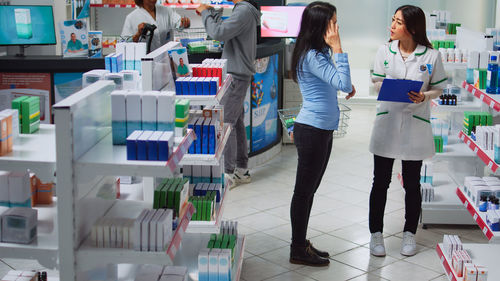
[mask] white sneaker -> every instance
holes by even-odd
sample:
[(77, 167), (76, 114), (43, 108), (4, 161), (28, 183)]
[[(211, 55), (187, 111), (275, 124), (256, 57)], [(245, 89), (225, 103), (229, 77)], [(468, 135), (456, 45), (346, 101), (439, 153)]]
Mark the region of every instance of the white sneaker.
[(416, 254), (416, 243), (415, 239), (414, 234), (406, 230), (403, 234), (403, 239), (400, 253), (405, 256), (412, 256)]
[(234, 172), (234, 177), (236, 181), (237, 182), (241, 184), (246, 183), (250, 183), (251, 181), (251, 177), (248, 169), (244, 168), (236, 168)]
[(370, 246), (370, 252), (373, 256), (382, 257), (386, 255), (385, 247), (384, 242), (383, 236), (381, 232), (371, 233)]
[(230, 190), (234, 188), (239, 185), (235, 177), (235, 174), (224, 173), (224, 178), (226, 186), (226, 188), (228, 188)]

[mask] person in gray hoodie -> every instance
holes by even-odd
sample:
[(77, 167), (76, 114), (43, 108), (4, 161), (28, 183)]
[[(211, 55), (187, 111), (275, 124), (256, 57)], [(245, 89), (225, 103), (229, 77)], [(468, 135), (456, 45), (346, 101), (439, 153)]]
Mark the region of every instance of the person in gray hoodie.
[(230, 188), (234, 188), (237, 184), (248, 183), (252, 180), (248, 169), (248, 156), (246, 130), (244, 124), (244, 110), (243, 105), (247, 90), (250, 85), (252, 77), (255, 72), (254, 63), (256, 58), (257, 28), (260, 23), (261, 14), (256, 3), (251, 0), (232, 0), (235, 5), (229, 18), (222, 20), (220, 13), (210, 6), (202, 4), (195, 10), (201, 16), (207, 33), (211, 38), (224, 42), (222, 58), (227, 59), (227, 72), (232, 75), (233, 81), (228, 91), (221, 102), (224, 107), (224, 122), (232, 124), (233, 128), (227, 142), (224, 154), (225, 177), (229, 182)]

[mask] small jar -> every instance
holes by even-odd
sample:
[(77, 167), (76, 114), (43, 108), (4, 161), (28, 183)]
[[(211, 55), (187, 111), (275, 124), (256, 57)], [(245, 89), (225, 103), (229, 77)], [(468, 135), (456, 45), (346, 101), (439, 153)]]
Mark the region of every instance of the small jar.
[(478, 208), (480, 212), (486, 212), (488, 209), (488, 200), (486, 195), (481, 195), (479, 204)]

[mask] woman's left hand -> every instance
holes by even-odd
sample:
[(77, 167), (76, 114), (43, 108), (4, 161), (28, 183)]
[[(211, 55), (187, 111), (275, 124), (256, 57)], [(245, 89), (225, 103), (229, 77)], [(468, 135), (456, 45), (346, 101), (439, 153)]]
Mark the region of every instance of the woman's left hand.
[(344, 98), (347, 100), (348, 100), (354, 96), (356, 92), (354, 85), (352, 85), (352, 92), (351, 92)]
[(411, 101), (417, 104), (421, 103), (425, 100), (425, 96), (423, 92), (418, 92), (410, 91), (409, 94), (408, 94)]

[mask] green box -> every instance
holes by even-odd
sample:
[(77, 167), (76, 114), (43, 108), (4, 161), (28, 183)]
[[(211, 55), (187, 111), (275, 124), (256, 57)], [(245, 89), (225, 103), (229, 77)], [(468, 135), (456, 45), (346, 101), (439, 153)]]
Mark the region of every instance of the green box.
[(180, 99), (182, 100), (177, 99), (176, 101), (175, 108), (175, 118), (178, 118), (183, 119), (188, 116), (189, 112), (190, 101), (186, 99)]
[(24, 116), (23, 120), (21, 124), (22, 129), (22, 133), (26, 134), (30, 134), (35, 132), (39, 129), (40, 119), (40, 98), (33, 96), (22, 100), (21, 103), (21, 112), (20, 116)]

